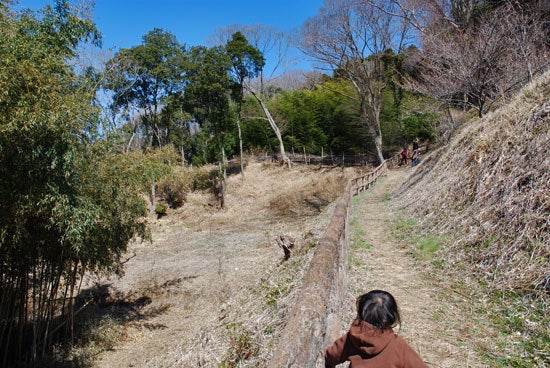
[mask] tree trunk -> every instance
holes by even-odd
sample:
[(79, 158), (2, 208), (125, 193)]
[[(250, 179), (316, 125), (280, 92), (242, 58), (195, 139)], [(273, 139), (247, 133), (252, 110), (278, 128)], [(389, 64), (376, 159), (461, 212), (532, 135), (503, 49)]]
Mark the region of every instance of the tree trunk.
[(382, 148), (382, 136), (380, 126), (380, 108), (371, 103), (370, 106), (370, 110), (366, 102), (366, 97), (363, 97), (363, 101), (361, 102), (361, 106), (364, 122), (368, 129), (374, 141), (376, 150), (377, 157), (379, 161), (379, 164), (383, 164), (384, 160)]
[(267, 118), (269, 123), (277, 138), (279, 143), (279, 148), (282, 160), (287, 164), (290, 169), (292, 163), (286, 154), (283, 141), (281, 133), (272, 116), (263, 101), (259, 97), (252, 89), (248, 89), (250, 92), (258, 102)]
[(240, 155), (240, 167), (242, 178), (244, 179), (245, 176), (244, 171), (244, 166), (243, 149), (243, 145), (241, 128), (240, 121), (240, 116), (237, 120), (238, 134), (239, 141)]
[(132, 134), (132, 135), (127, 145), (126, 152), (127, 155), (130, 151), (133, 140), (136, 134), (135, 130)]
[(221, 208), (224, 208), (225, 204), (225, 198), (226, 176), (226, 167), (225, 150), (223, 146), (222, 147), (222, 158), (219, 165), (219, 173), (221, 181), (220, 190), (220, 204)]
[(150, 196), (151, 208), (151, 212), (154, 213), (156, 208), (157, 200), (156, 202), (156, 197), (155, 182), (153, 181), (151, 185)]
[(376, 145), (376, 150), (379, 162), (379, 164), (382, 164), (384, 161), (385, 160), (383, 156), (382, 149), (382, 136), (380, 135), (378, 135), (374, 137), (375, 147)]

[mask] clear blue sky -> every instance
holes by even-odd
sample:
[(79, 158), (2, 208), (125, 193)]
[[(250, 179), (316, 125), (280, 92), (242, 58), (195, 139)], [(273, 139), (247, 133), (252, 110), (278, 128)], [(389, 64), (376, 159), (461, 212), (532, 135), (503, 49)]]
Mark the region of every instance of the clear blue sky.
[[(116, 50), (141, 44), (141, 37), (154, 28), (161, 28), (174, 34), (179, 42), (190, 46), (207, 45), (208, 39), (217, 28), (233, 24), (251, 25), (260, 24), (271, 26), (287, 31), (300, 27), (305, 20), (316, 15), (324, 0), (138, 0), (95, 0), (94, 19), (98, 28), (103, 36), (103, 49), (113, 48)], [(53, 4), (53, 0), (19, 0), (19, 8), (39, 9), (48, 4)], [(308, 68), (310, 64), (306, 62), (299, 64), (298, 68)], [(69, 0), (72, 5), (80, 0)]]

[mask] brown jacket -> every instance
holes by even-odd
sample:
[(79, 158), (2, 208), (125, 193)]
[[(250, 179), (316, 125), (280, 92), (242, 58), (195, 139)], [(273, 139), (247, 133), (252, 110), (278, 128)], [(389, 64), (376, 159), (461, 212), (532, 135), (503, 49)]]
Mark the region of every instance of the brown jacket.
[(376, 329), (367, 322), (356, 319), (352, 324), (349, 331), (344, 335), (335, 341), (333, 345), (329, 347), (325, 350), (325, 366), (328, 368), (347, 361), (351, 362), (350, 368), (427, 368), (427, 366), (416, 352), (406, 343), (404, 339), (394, 333), (392, 329)]

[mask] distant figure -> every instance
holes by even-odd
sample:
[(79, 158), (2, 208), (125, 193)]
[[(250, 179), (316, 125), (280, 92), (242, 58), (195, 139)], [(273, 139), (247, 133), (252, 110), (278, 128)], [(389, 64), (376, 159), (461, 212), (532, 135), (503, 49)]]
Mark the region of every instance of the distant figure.
[(420, 149), (419, 148), (419, 144), (417, 140), (414, 140), (413, 143), (413, 151), (416, 150)]
[(428, 368), (419, 355), (409, 346), (405, 340), (393, 332), (393, 328), (400, 323), (400, 316), (395, 299), (390, 293), (380, 290), (373, 290), (359, 297), (357, 301), (357, 316), (347, 333), (335, 341), (333, 345), (325, 349), (325, 368), (332, 368), (341, 363), (350, 362), (349, 368), (380, 368), (384, 367), (407, 368)]
[(411, 163), (412, 167), (414, 167), (420, 163), (420, 157), (419, 159), (420, 153), (419, 149), (415, 149), (417, 150), (414, 150), (411, 156)]
[(407, 164), (408, 152), (406, 147), (404, 147), (400, 153), (400, 159), (399, 166), (402, 166), (404, 163), (405, 165)]

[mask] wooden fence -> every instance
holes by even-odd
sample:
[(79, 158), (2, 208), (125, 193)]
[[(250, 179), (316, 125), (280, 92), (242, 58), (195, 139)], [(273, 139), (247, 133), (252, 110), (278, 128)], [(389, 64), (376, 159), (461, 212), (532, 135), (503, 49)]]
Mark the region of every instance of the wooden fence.
[(312, 260), (306, 273), (296, 302), (290, 313), (287, 324), (281, 336), (268, 367), (273, 368), (324, 367), (324, 361), (323, 348), (333, 342), (340, 334), (340, 322), (338, 316), (339, 312), (344, 306), (346, 291), (346, 273), (349, 244), (349, 223), (351, 204), (351, 198), (358, 193), (368, 189), (380, 176), (387, 172), (389, 164), (385, 161), (373, 171), (363, 176), (351, 180), (347, 185), (344, 195), (338, 199), (332, 218), (324, 234), (315, 250)]
[[(300, 154), (288, 153), (287, 155), (293, 164), (299, 164), (323, 166), (344, 166), (348, 167), (355, 166), (362, 166), (373, 165), (378, 161), (377, 156), (372, 154), (338, 155), (323, 155), (319, 156), (310, 154)], [(255, 160), (260, 162), (265, 161), (278, 161), (280, 156), (279, 154), (270, 155), (266, 154), (264, 155), (260, 155), (252, 156)]]

